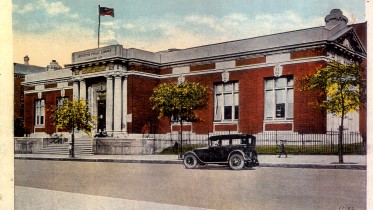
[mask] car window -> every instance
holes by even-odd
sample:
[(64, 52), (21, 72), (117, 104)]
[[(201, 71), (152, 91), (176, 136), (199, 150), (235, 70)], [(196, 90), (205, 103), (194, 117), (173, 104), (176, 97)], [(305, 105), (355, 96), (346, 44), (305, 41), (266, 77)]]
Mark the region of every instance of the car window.
[(233, 139), (232, 142), (233, 145), (241, 144), (241, 139)]
[(231, 145), (229, 143), (229, 140), (223, 140), (221, 144), (223, 146)]

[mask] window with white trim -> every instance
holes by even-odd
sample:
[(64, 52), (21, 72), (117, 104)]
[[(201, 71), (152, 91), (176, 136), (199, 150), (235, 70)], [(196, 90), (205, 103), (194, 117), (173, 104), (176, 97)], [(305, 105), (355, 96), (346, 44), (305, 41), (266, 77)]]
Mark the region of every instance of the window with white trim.
[(214, 121), (231, 121), (238, 120), (239, 114), (239, 83), (237, 82), (232, 82), (228, 83), (225, 83), (215, 84), (214, 89)]
[(265, 79), (265, 119), (269, 120), (278, 119), (293, 119), (294, 111), (293, 113), (294, 99), (294, 83), (293, 76), (280, 77), (272, 78)]
[(57, 109), (58, 109), (62, 107), (63, 107), (64, 103), (68, 100), (68, 97), (60, 97), (58, 98), (57, 99), (57, 103), (56, 101)]
[(36, 100), (35, 103), (35, 126), (44, 126), (45, 122), (45, 100), (43, 99), (39, 100)]

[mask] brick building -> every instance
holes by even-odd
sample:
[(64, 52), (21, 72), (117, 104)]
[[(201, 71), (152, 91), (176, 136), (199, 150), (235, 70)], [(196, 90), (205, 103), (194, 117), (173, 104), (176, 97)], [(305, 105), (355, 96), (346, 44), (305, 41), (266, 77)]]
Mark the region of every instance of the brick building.
[[(181, 126), (167, 118), (157, 119), (158, 113), (152, 112), (149, 100), (154, 87), (161, 83), (190, 81), (197, 82), (211, 89), (209, 108), (198, 113), (202, 117), (203, 123), (185, 123), (184, 130), (192, 133), (201, 134), (221, 132), (258, 133), (276, 130), (297, 132), (324, 133), (330, 129), (337, 130), (338, 126), (332, 116), (321, 110), (308, 105), (318, 96), (311, 93), (300, 92), (296, 79), (314, 73), (318, 67), (330, 60), (337, 60), (341, 62), (357, 61), (366, 64), (366, 23), (347, 25), (348, 20), (338, 8), (325, 17), (325, 26), (311, 28), (227, 42), (184, 49), (174, 49), (158, 52), (152, 52), (115, 45), (72, 53), (72, 63), (62, 68), (52, 68), (45, 72), (26, 76), (25, 85), (25, 128), (35, 135), (47, 135), (56, 132), (51, 121), (51, 109), (66, 100), (77, 98), (87, 100), (92, 115), (97, 118), (94, 133), (104, 129), (113, 137), (124, 138), (131, 134), (146, 133), (168, 133), (178, 131)], [(366, 132), (366, 112), (361, 110), (360, 114), (352, 114), (347, 124), (351, 131)]]
[(15, 63), (13, 64), (14, 70), (14, 135), (17, 136), (22, 136), (26, 133), (23, 128), (24, 126), (24, 90), (22, 85), (21, 85), (23, 81), (24, 83), (25, 77), (25, 75), (30, 74), (38, 73), (41, 72), (46, 71), (45, 67), (43, 67), (32, 65), (29, 64), (30, 58), (26, 55), (24, 58), (24, 62), (23, 64)]

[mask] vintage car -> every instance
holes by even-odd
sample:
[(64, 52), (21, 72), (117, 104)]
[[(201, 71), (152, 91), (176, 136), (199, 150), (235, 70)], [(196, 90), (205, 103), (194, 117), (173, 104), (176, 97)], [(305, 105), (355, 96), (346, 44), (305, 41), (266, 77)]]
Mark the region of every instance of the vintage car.
[(198, 165), (213, 164), (220, 164), (229, 165), (230, 168), (234, 170), (242, 169), (244, 166), (249, 167), (258, 166), (259, 164), (255, 147), (256, 140), (255, 136), (244, 134), (230, 134), (228, 135), (222, 135), (212, 136), (208, 138), (208, 147), (198, 148), (192, 150), (184, 154), (183, 162), (186, 168), (189, 169), (194, 168)]

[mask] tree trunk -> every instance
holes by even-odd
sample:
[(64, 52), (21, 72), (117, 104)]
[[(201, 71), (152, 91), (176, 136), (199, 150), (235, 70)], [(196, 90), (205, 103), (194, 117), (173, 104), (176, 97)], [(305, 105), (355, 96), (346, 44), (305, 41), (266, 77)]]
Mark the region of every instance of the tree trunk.
[(74, 134), (74, 127), (72, 130), (72, 136), (71, 134), (72, 142), (71, 142), (72, 144), (71, 147), (72, 145), (71, 150), (71, 157), (74, 158), (75, 157), (74, 148), (74, 143), (75, 139)]
[(179, 159), (182, 159), (182, 155), (183, 141), (183, 137), (182, 133), (183, 135), (182, 123), (182, 119), (180, 116), (180, 148)]
[(343, 126), (344, 118), (344, 114), (342, 114), (341, 119), (341, 125), (339, 126), (338, 143), (338, 148), (339, 162), (341, 165), (344, 161), (343, 160)]

